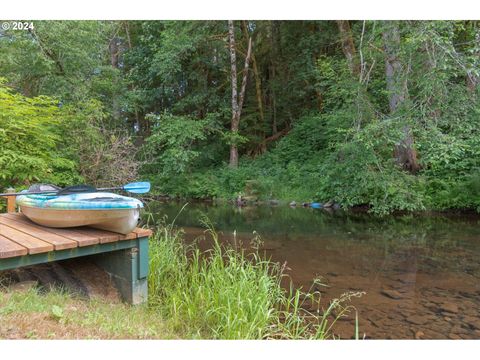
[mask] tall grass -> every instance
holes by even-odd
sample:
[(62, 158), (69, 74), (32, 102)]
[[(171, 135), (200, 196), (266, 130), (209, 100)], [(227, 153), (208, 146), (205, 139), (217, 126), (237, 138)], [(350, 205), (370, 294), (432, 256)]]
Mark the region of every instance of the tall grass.
[(159, 226), (150, 244), (149, 306), (161, 313), (163, 318), (168, 319), (177, 331), (189, 337), (224, 339), (260, 339), (273, 338), (296, 339), (323, 339), (333, 337), (333, 327), (338, 319), (354, 308), (347, 305), (351, 296), (358, 296), (358, 293), (350, 293), (332, 301), (325, 310), (321, 310), (320, 295), (318, 291), (306, 292), (290, 287), (289, 292), (280, 285), (284, 270), (278, 264), (262, 258), (256, 250), (248, 253), (244, 250), (221, 245), (217, 235), (210, 223), (206, 222), (208, 235), (213, 239), (213, 246), (206, 252), (202, 252), (196, 243), (188, 245), (184, 243), (182, 231), (175, 228), (172, 224)]

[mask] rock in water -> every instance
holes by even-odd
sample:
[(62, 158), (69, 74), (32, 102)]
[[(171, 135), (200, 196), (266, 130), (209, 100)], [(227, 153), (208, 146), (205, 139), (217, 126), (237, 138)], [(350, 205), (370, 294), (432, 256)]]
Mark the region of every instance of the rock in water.
[(469, 316), (465, 317), (464, 317), (462, 321), (467, 324), (471, 327), (475, 329), (480, 330), (480, 318)]
[(296, 207), (297, 205), (298, 204), (294, 201), (291, 201), (289, 204), (290, 207)]
[(448, 302), (447, 302), (440, 304), (440, 306), (439, 306), (441, 310), (448, 313), (452, 313), (454, 314), (458, 313), (458, 306), (454, 303)]
[(416, 325), (422, 325), (426, 323), (430, 320), (430, 317), (421, 315), (412, 315), (408, 317), (407, 316), (406, 321)]
[(421, 331), (416, 331), (414, 337), (415, 335), (415, 339), (423, 339), (423, 338), (425, 334)]
[(397, 300), (402, 298), (403, 297), (401, 293), (395, 290), (386, 289), (382, 289), (381, 294), (382, 294), (392, 299), (393, 299)]

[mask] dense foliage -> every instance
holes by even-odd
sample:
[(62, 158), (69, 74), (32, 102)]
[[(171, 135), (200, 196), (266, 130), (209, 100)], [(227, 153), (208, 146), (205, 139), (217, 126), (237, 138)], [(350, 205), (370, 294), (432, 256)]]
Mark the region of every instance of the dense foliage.
[(62, 145), (60, 111), (57, 105), (52, 99), (42, 96), (31, 98), (13, 92), (4, 85), (4, 80), (0, 80), (0, 143), (2, 144), (0, 156), (0, 184), (4, 187), (27, 183), (33, 181), (43, 180), (55, 182), (63, 185), (65, 180), (68, 182), (76, 180), (75, 175), (75, 162), (65, 157), (61, 152)]
[[(476, 21), (234, 21), (234, 43), (229, 39), (227, 21), (37, 21), (33, 31), (0, 31), (0, 76), (6, 79), (1, 86), (0, 118), (1, 162), (0, 185), (21, 187), (32, 181), (112, 183), (141, 176), (152, 180), (156, 193), (195, 198), (233, 198), (241, 195), (262, 199), (276, 198), (300, 201), (335, 201), (346, 207), (363, 205), (380, 215), (398, 210), (453, 209), (480, 209), (480, 154), (479, 97), (480, 30)], [(238, 76), (237, 89), (243, 99), (238, 131), (232, 128), (232, 67)], [(229, 166), (229, 150), (233, 143), (239, 149), (239, 166)], [(232, 65), (229, 49), (233, 44), (237, 63)], [(249, 39), (253, 46), (248, 54)]]

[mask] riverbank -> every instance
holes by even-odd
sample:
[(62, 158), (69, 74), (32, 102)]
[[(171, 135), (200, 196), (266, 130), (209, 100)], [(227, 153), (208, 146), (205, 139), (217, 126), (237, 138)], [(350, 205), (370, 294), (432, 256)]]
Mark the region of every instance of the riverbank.
[(288, 199), (265, 199), (261, 200), (248, 198), (243, 197), (240, 202), (234, 198), (191, 198), (160, 194), (150, 194), (141, 198), (146, 202), (156, 202), (182, 204), (188, 203), (193, 204), (218, 205), (219, 206), (229, 205), (235, 207), (260, 207), (264, 206), (298, 208), (312, 208), (329, 212), (339, 211), (354, 214), (368, 214), (373, 216), (384, 217), (385, 215), (398, 216), (406, 216), (404, 215), (435, 217), (436, 216), (461, 217), (475, 218), (480, 217), (480, 211), (476, 208), (429, 209), (408, 211), (402, 210), (394, 211), (388, 214), (377, 214), (371, 211), (372, 209), (368, 204), (345, 207), (338, 203), (331, 200), (324, 202), (300, 201)]
[[(247, 252), (235, 248), (221, 246), (212, 227), (207, 233), (216, 245), (206, 253), (193, 243), (187, 245), (184, 241), (182, 230), (169, 226), (160, 226), (150, 244), (149, 304), (138, 306), (128, 306), (113, 298), (97, 297), (85, 299), (70, 291), (42, 283), (42, 279), (26, 285), (4, 282), (0, 294), (0, 338), (111, 339), (119, 338), (136, 339), (199, 339), (323, 339), (333, 337), (333, 329), (337, 320), (348, 313), (355, 313), (348, 303), (349, 298), (358, 294), (348, 293), (327, 304), (321, 301), (319, 292), (285, 291), (280, 283), (283, 278), (283, 269), (277, 264), (263, 259), (257, 251)], [(355, 335), (355, 327), (351, 328), (351, 336)]]

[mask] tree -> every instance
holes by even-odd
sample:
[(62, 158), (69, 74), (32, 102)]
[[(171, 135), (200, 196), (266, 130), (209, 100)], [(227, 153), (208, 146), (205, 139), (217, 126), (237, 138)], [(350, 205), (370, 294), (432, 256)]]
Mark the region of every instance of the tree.
[(343, 52), (347, 60), (347, 64), (353, 76), (358, 76), (360, 72), (360, 66), (359, 62), (357, 58), (357, 54), (349, 22), (348, 20), (337, 20), (336, 23), (337, 23), (340, 34)]
[(230, 149), (230, 158), (229, 165), (234, 168), (238, 167), (238, 148), (237, 143), (239, 126), (242, 108), (245, 97), (246, 85), (247, 85), (248, 73), (252, 47), (252, 40), (249, 36), (248, 43), (247, 55), (246, 53), (244, 68), (240, 94), (237, 96), (237, 78), (236, 55), (235, 30), (234, 24), (232, 20), (228, 20), (229, 38), (229, 48), (231, 63), (231, 75), (232, 101), (232, 108), (231, 131), (232, 133)]
[(60, 185), (79, 180), (76, 163), (73, 159), (69, 158), (69, 154), (62, 151), (61, 146), (64, 141), (61, 135), (64, 126), (63, 119), (64, 113), (58, 106), (58, 102), (51, 98), (44, 96), (29, 98), (18, 93), (5, 85), (5, 79), (0, 78), (0, 144), (1, 148), (0, 157), (0, 189), (9, 186), (24, 186), (36, 181), (53, 181)]
[(382, 34), (384, 43), (385, 61), (385, 70), (390, 112), (394, 113), (398, 107), (405, 99), (407, 91), (404, 69), (400, 59), (400, 35), (398, 23), (395, 21), (384, 21)]
[[(390, 113), (394, 114), (405, 100), (407, 95), (407, 75), (405, 71), (405, 67), (402, 63), (400, 57), (401, 46), (400, 39), (400, 31), (398, 21), (385, 21), (383, 25), (383, 31), (382, 35), (384, 43), (385, 59), (385, 71)], [(414, 148), (414, 141), (411, 128), (406, 124), (403, 127), (403, 139), (395, 145), (394, 152), (394, 156), (397, 163), (405, 169), (413, 173), (417, 172), (420, 168), (418, 163), (416, 150)]]
[(472, 26), (473, 28), (473, 38), (474, 36), (473, 43), (472, 51), (473, 64), (472, 68), (467, 70), (467, 87), (470, 93), (475, 93), (480, 83), (480, 75), (477, 69), (476, 69), (480, 63), (480, 30), (477, 26), (476, 22), (473, 22)]
[(65, 104), (80, 103), (90, 98), (98, 99), (107, 110), (109, 116), (105, 117), (105, 122), (115, 126), (122, 126), (118, 109), (125, 108), (125, 83), (118, 65), (122, 60), (119, 51), (113, 51), (111, 39), (116, 38), (116, 44), (120, 47), (117, 22), (105, 21), (34, 21), (35, 27), (26, 31), (7, 30), (0, 38), (0, 51), (2, 55), (0, 62), (0, 71), (7, 79), (10, 86), (14, 89), (29, 97), (44, 95), (55, 97)]

